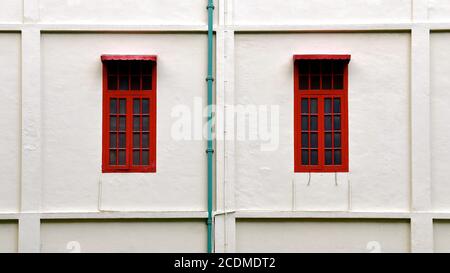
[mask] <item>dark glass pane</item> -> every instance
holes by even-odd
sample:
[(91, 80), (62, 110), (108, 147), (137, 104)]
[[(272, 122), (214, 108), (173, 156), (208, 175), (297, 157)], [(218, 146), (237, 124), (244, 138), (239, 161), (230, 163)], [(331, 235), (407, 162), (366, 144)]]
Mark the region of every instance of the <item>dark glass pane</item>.
[(325, 133), (325, 147), (328, 148), (332, 148), (332, 133)]
[(332, 130), (332, 117), (328, 115), (329, 116), (325, 116), (325, 130), (330, 131), (328, 130)]
[(143, 150), (142, 153), (142, 165), (147, 166), (149, 165), (149, 151), (147, 150)]
[(122, 114), (126, 114), (126, 99), (120, 99), (119, 104), (120, 104), (119, 109), (119, 113)]
[(317, 133), (312, 133), (311, 136), (311, 148), (317, 148), (318, 146), (318, 137)]
[(336, 148), (340, 148), (341, 146), (341, 134), (339, 133), (335, 133), (334, 136), (334, 147)]
[(317, 131), (318, 129), (318, 117), (316, 116), (311, 116), (311, 130), (313, 131)]
[(152, 80), (151, 76), (144, 76), (142, 79), (142, 90), (151, 90), (152, 88)]
[(125, 61), (119, 61), (119, 73), (122, 74), (129, 74), (129, 62)]
[(133, 136), (133, 148), (140, 148), (140, 133), (134, 133)]
[(109, 76), (108, 79), (108, 90), (117, 90), (117, 79), (119, 79), (115, 76)]
[(134, 116), (133, 119), (133, 131), (140, 131), (140, 117), (138, 116)]
[(335, 159), (334, 157), (334, 163), (335, 165), (339, 165), (342, 164), (341, 151), (339, 150), (335, 150), (334, 155)]
[(148, 148), (149, 146), (149, 134), (147, 133), (143, 133), (142, 136), (142, 148)]
[(126, 148), (126, 137), (125, 133), (120, 133), (119, 136), (119, 148)]
[(116, 148), (117, 146), (117, 134), (115, 133), (110, 133), (110, 138), (109, 140), (110, 144), (110, 148)]
[(300, 79), (300, 89), (303, 90), (308, 90), (309, 88), (309, 77), (307, 76), (301, 76)]
[(140, 77), (138, 76), (132, 76), (131, 79), (131, 90), (140, 90)]
[(334, 99), (334, 103), (333, 112), (336, 113), (340, 113), (341, 111), (341, 105), (340, 100), (341, 99), (338, 98)]
[(131, 73), (132, 74), (137, 75), (135, 74), (140, 74), (140, 62), (138, 61), (132, 61), (130, 65)]
[(343, 74), (344, 72), (344, 63), (342, 62), (335, 62), (334, 65), (334, 74)]
[(119, 130), (121, 131), (125, 131), (126, 129), (126, 117), (124, 116), (120, 116), (119, 121)]
[(311, 76), (311, 88), (312, 90), (316, 90), (320, 89), (320, 76)]
[(308, 131), (308, 116), (302, 116), (302, 130), (304, 131)]
[(119, 89), (122, 90), (129, 90), (129, 76), (120, 76), (119, 79)]
[(109, 164), (112, 165), (116, 165), (117, 159), (117, 154), (116, 150), (110, 150), (109, 153)]
[(311, 165), (318, 165), (318, 151), (316, 150), (312, 150), (311, 153)]
[(330, 99), (325, 99), (325, 110), (324, 110), (327, 114), (332, 112), (332, 100)]
[(334, 89), (339, 89), (337, 90), (343, 89), (343, 75), (337, 75), (339, 76), (334, 76)]
[(305, 148), (309, 148), (308, 135), (308, 133), (302, 133), (302, 147)]
[(302, 156), (301, 161), (302, 159), (302, 165), (308, 165), (309, 163), (309, 151), (307, 150), (302, 150)]
[(109, 75), (113, 74), (117, 74), (117, 62), (109, 62), (107, 66), (108, 72)]
[(331, 76), (322, 76), (322, 89), (326, 89), (327, 90), (332, 89), (332, 80)]
[(140, 99), (134, 99), (133, 102), (133, 113), (136, 114), (140, 114)]
[(301, 113), (309, 113), (308, 100), (309, 99), (302, 99), (301, 102)]
[(300, 61), (299, 64), (299, 68), (300, 74), (308, 74), (309, 72), (309, 62), (307, 61)]
[(119, 150), (119, 165), (125, 165), (126, 163), (126, 151), (124, 150)]
[(311, 99), (310, 103), (311, 105), (311, 113), (316, 114), (318, 111), (317, 103), (317, 99)]
[(341, 120), (340, 116), (334, 116), (334, 130), (341, 130)]
[(332, 165), (332, 151), (330, 150), (326, 150), (325, 153), (325, 164), (328, 165)]
[(322, 64), (322, 74), (331, 74), (332, 68), (332, 63), (329, 61), (323, 61)]
[(149, 100), (147, 99), (143, 99), (142, 102), (142, 113), (145, 114), (149, 114)]
[(138, 149), (137, 151), (133, 151), (133, 165), (140, 165), (140, 152)]
[(144, 116), (143, 118), (142, 125), (142, 130), (145, 131), (149, 131), (149, 118), (148, 116)]
[(117, 99), (111, 99), (110, 102), (110, 113), (112, 114), (116, 114), (117, 112)]
[(150, 62), (142, 62), (142, 73), (145, 74), (151, 74), (152, 67), (152, 63)]
[(320, 61), (311, 61), (311, 74), (320, 74)]
[(110, 117), (110, 131), (116, 131), (117, 129), (117, 118), (115, 116), (111, 116), (113, 117)]

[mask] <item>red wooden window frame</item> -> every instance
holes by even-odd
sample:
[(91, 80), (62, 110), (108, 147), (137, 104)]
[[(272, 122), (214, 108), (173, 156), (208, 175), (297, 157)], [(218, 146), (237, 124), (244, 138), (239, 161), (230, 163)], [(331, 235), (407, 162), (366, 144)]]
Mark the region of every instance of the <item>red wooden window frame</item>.
[[(294, 154), (295, 172), (323, 173), (330, 172), (349, 172), (348, 117), (348, 65), (351, 55), (294, 55), (294, 144), (295, 150)], [(309, 62), (320, 63), (320, 73), (313, 74), (310, 66), (307, 73), (303, 74), (300, 70), (300, 65)], [(333, 86), (335, 77), (338, 81), (341, 73), (335, 73), (334, 64), (341, 65), (343, 70), (342, 88)], [(332, 108), (335, 100), (340, 102), (340, 109), (338, 113), (334, 114), (334, 109), (326, 109), (330, 112), (325, 114), (325, 100), (329, 101), (330, 98)], [(331, 69), (327, 74), (323, 73), (322, 67), (325, 62), (332, 64)], [(340, 118), (340, 130), (334, 128), (334, 115)], [(319, 86), (312, 89), (312, 77), (316, 77), (315, 83), (320, 76)], [(325, 130), (325, 117), (333, 124), (331, 129)], [(302, 132), (309, 135), (303, 139), (304, 142), (308, 141), (308, 145), (302, 148)], [(340, 146), (335, 147), (335, 134), (340, 135)], [(340, 155), (340, 163), (335, 164), (335, 149)], [(332, 154), (331, 161), (326, 162), (325, 151)], [(302, 110), (302, 100), (308, 100), (308, 105)], [(308, 87), (300, 86), (301, 75)], [(324, 77), (328, 77), (327, 88), (323, 88), (324, 84)], [(304, 124), (307, 124), (307, 129), (302, 128), (302, 115), (304, 118)], [(313, 128), (311, 116), (317, 117)], [(326, 134), (332, 138), (326, 143), (325, 138)], [(313, 103), (316, 109), (311, 113), (311, 103)], [(312, 150), (317, 151), (314, 155), (314, 160), (312, 157)], [(302, 151), (305, 152), (303, 157), (304, 161), (302, 161)], [(317, 138), (311, 135), (316, 134)], [(331, 82), (328, 81), (331, 76)]]
[[(156, 172), (156, 132), (157, 98), (156, 94), (157, 84), (157, 56), (151, 55), (102, 55), (101, 58), (103, 65), (103, 107), (102, 162), (102, 173), (138, 173), (151, 173)], [(139, 76), (140, 85), (139, 90), (132, 90), (131, 77), (132, 72), (129, 69), (129, 81), (128, 90), (119, 90), (119, 80), (117, 80), (117, 89), (109, 90), (109, 80), (108, 65), (112, 62), (127, 62), (138, 61), (151, 65), (151, 73), (145, 76), (140, 65)], [(125, 164), (119, 165), (119, 160), (118, 158), (115, 165), (110, 163), (110, 132), (117, 133), (122, 132), (126, 135), (125, 148), (120, 149), (118, 143), (111, 150), (122, 150), (126, 151), (126, 157)], [(121, 130), (118, 121), (115, 129), (110, 128), (110, 116), (125, 117), (126, 122), (125, 127), (125, 131)], [(120, 115), (120, 106), (117, 106), (116, 111), (111, 112), (110, 105), (111, 99), (117, 99), (117, 105), (121, 99), (126, 101), (126, 107), (125, 114)], [(144, 88), (144, 77), (150, 77), (151, 74), (151, 90)], [(134, 131), (133, 124), (133, 117), (139, 118), (139, 130)], [(139, 164), (134, 164), (133, 155), (133, 150), (140, 155)], [(133, 141), (133, 133), (139, 136), (139, 147), (134, 146)], [(143, 134), (148, 135), (149, 142), (147, 148), (142, 142)], [(134, 113), (134, 100), (139, 100), (139, 113)], [(143, 100), (148, 101), (148, 114), (143, 112)], [(148, 130), (144, 130), (143, 123), (144, 117), (149, 119)], [(144, 160), (143, 152), (148, 153), (148, 164)], [(117, 78), (119, 79), (119, 72), (117, 72)], [(115, 140), (119, 142), (119, 137)], [(117, 158), (120, 156), (116, 154)]]

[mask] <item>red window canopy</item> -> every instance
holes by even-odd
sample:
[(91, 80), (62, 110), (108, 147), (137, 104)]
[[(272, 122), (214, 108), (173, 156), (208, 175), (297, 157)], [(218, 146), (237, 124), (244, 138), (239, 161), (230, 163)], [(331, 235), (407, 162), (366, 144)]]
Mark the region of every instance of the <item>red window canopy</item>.
[(102, 61), (151, 61), (156, 62), (157, 58), (157, 56), (155, 55), (102, 55), (101, 58)]
[(342, 60), (350, 63), (351, 55), (343, 54), (339, 55), (333, 54), (328, 54), (314, 55), (309, 54), (305, 55), (294, 55), (294, 61), (301, 60)]

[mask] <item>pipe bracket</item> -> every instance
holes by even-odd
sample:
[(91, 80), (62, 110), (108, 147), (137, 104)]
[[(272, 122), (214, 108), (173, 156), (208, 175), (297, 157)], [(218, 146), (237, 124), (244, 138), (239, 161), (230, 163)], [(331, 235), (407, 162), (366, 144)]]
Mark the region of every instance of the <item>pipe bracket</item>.
[(207, 6), (207, 9), (213, 9), (214, 11), (215, 7), (213, 4), (211, 4)]
[(206, 81), (214, 81), (214, 77), (210, 76), (209, 75), (206, 79)]
[(213, 149), (207, 149), (206, 152), (207, 154), (211, 153), (212, 154), (216, 151)]

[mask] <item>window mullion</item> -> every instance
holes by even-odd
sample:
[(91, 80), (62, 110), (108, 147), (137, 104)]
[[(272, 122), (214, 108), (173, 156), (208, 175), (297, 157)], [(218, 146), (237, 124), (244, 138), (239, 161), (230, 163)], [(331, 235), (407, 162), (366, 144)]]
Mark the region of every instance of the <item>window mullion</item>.
[(318, 123), (319, 129), (318, 137), (319, 139), (319, 147), (318, 151), (319, 155), (319, 165), (322, 169), (325, 165), (325, 158), (324, 153), (325, 155), (325, 148), (324, 150), (325, 144), (325, 140), (324, 142), (325, 135), (324, 130), (325, 132), (324, 123), (324, 100), (323, 96), (319, 96), (317, 97), (318, 101), (318, 119), (319, 125)]
[(131, 98), (130, 96), (126, 98), (127, 102), (126, 121), (126, 151), (127, 149), (126, 156), (127, 168), (131, 169), (132, 165), (132, 116), (133, 112), (132, 105), (132, 96)]

